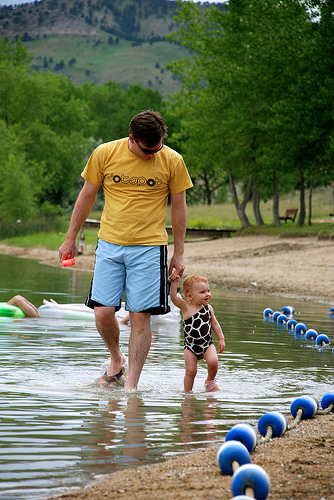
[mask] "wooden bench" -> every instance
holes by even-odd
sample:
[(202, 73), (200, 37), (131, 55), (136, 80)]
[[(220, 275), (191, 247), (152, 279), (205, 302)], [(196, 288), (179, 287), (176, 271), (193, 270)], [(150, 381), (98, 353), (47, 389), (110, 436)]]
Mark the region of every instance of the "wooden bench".
[(298, 211), (298, 209), (287, 209), (284, 216), (280, 216), (280, 220), (284, 220), (286, 224), (288, 220), (291, 220), (294, 224)]

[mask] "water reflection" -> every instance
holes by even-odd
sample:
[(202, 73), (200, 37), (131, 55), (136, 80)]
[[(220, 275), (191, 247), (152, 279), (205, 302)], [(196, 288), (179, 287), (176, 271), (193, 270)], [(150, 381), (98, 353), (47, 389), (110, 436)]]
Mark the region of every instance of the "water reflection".
[(147, 433), (145, 423), (145, 419), (144, 400), (139, 396), (135, 395), (131, 395), (126, 402), (115, 399), (109, 400), (103, 409), (92, 414), (92, 418), (87, 423), (92, 440), (89, 445), (93, 453), (91, 464), (95, 464), (101, 473), (100, 464), (105, 463), (109, 472), (110, 468), (118, 469), (121, 462), (123, 466), (134, 466), (146, 461), (147, 451)]
[(209, 396), (205, 399), (200, 399), (194, 395), (188, 394), (184, 399), (182, 405), (182, 415), (180, 425), (180, 435), (183, 445), (183, 452), (191, 452), (197, 444), (205, 442), (209, 444), (217, 441), (218, 435), (218, 428), (219, 424), (217, 417), (219, 413), (217, 400), (213, 397)]
[[(333, 389), (333, 371), (334, 359), (330, 348), (318, 349), (313, 342), (301, 339), (276, 324), (262, 320), (262, 312), (265, 307), (279, 309), (288, 302), (280, 298), (228, 292), (213, 287), (212, 305), (226, 335), (226, 351), (219, 358), (218, 379), (224, 390), (216, 393), (205, 393), (206, 367), (200, 363), (193, 394), (183, 394), (183, 342), (179, 325), (153, 324), (153, 343), (141, 377), (138, 393), (127, 395), (122, 388), (112, 390), (98, 385), (97, 379), (108, 354), (92, 322), (40, 318), (0, 322), (0, 405), (0, 499), (40, 499), (83, 486), (97, 476), (123, 468), (152, 463), (220, 443), (226, 433), (236, 422), (245, 421), (255, 424), (264, 412), (275, 410), (288, 414), (292, 400), (303, 393), (319, 397)], [(50, 268), (31, 261), (0, 256), (1, 280), (0, 301), (4, 301), (18, 292), (39, 306), (45, 298), (55, 297), (60, 303), (83, 302), (90, 282), (90, 274), (67, 269)], [(328, 305), (297, 301), (288, 301), (296, 308), (296, 317), (321, 333), (326, 333), (334, 345), (333, 320), (329, 318)], [(126, 355), (130, 329), (124, 326), (121, 331), (121, 344)]]

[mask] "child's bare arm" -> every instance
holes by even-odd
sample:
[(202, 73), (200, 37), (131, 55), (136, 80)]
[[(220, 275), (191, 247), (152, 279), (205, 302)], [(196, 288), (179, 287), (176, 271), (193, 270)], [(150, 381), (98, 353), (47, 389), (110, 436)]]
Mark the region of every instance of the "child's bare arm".
[(173, 273), (169, 278), (171, 282), (170, 296), (172, 301), (175, 306), (182, 310), (182, 307), (184, 307), (183, 301), (184, 303), (185, 301), (177, 295), (178, 281), (179, 283), (180, 276), (177, 275)]
[(214, 311), (211, 305), (209, 305), (211, 313), (211, 327), (217, 337), (219, 342), (218, 345), (218, 352), (221, 353), (224, 351), (225, 347), (225, 340), (223, 332), (221, 327), (214, 313)]

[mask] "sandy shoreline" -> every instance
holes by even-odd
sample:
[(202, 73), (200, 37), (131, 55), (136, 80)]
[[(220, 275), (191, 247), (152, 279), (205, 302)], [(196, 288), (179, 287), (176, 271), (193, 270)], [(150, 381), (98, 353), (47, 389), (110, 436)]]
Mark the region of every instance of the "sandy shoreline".
[[(297, 428), (287, 432), (283, 437), (274, 439), (263, 445), (258, 445), (251, 455), (252, 464), (260, 465), (270, 477), (270, 489), (269, 500), (333, 500), (333, 446), (334, 414), (324, 416), (319, 416), (315, 419), (302, 421)], [(221, 474), (216, 459), (216, 446), (189, 455), (157, 464), (119, 471), (106, 476), (98, 483), (71, 494), (61, 496), (61, 500), (99, 500), (103, 498), (123, 500), (133, 499), (140, 500), (155, 499), (228, 500), (232, 499), (231, 486), (232, 477)]]
[[(316, 237), (284, 238), (258, 235), (227, 238), (189, 242), (185, 244), (185, 260), (186, 268), (185, 275), (194, 274), (202, 274), (210, 280), (211, 285), (215, 284), (223, 288), (301, 299), (334, 304), (334, 275), (332, 271), (334, 262), (334, 239), (323, 240)], [(58, 256), (58, 252), (40, 248), (25, 248), (9, 246), (0, 243), (0, 253), (12, 255), (18, 257), (35, 259), (44, 264), (61, 267)], [(77, 256), (74, 270), (84, 270), (92, 273), (94, 266), (94, 247), (86, 248), (85, 255)], [(169, 250), (169, 256), (172, 251), (172, 246)]]
[[(225, 288), (320, 302), (334, 306), (334, 278), (333, 274), (334, 240), (320, 240), (316, 237), (298, 238), (284, 238), (264, 236), (246, 236), (187, 243), (185, 249), (186, 275), (195, 273), (207, 276), (211, 284)], [(269, 499), (278, 500), (298, 499), (311, 500), (334, 500), (334, 413), (327, 415), (319, 415), (311, 420), (303, 421), (294, 429), (287, 432), (284, 436), (257, 447), (251, 455), (252, 462), (264, 468), (270, 477), (271, 485)], [(75, 493), (61, 496), (60, 499), (95, 500), (103, 498), (123, 500), (130, 499), (213, 499), (228, 500), (232, 498), (230, 477), (221, 474), (216, 461), (216, 448), (209, 449), (157, 464), (115, 472), (97, 483)], [(20, 257), (37, 259), (41, 263), (60, 267), (57, 252), (43, 249), (23, 249), (0, 244), (0, 252)], [(76, 269), (83, 269), (92, 272), (94, 264), (93, 249), (86, 248), (86, 255), (76, 257)]]

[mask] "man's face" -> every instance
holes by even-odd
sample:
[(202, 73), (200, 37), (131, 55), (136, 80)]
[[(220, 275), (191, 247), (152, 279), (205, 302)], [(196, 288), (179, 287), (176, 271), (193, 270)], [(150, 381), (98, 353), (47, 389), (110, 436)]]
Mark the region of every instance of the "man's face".
[(163, 139), (154, 147), (153, 148), (149, 148), (147, 147), (140, 141), (137, 142), (134, 138), (132, 134), (129, 135), (129, 140), (131, 145), (130, 150), (141, 158), (148, 161), (154, 158), (155, 154), (159, 152), (163, 147)]

